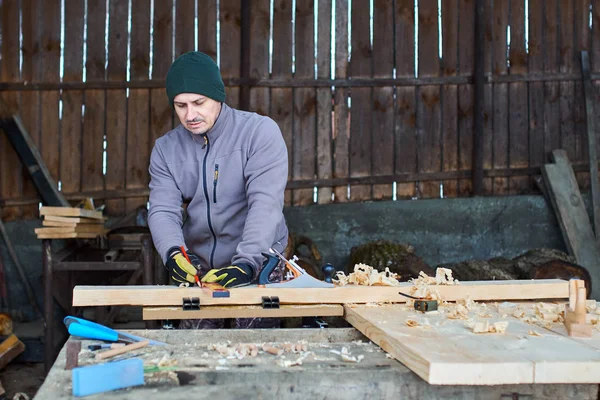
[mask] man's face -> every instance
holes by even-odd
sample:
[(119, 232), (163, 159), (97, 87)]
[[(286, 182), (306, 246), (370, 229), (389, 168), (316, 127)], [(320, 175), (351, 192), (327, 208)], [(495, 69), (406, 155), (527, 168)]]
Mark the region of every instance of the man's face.
[(212, 128), (219, 115), (221, 108), (221, 103), (200, 94), (186, 93), (178, 94), (174, 99), (174, 107), (180, 121), (188, 130), (194, 134), (203, 134)]

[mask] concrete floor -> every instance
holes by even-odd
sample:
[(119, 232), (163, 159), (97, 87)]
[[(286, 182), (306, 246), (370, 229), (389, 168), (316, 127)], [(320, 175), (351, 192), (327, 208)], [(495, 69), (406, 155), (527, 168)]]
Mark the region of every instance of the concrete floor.
[(33, 398), (44, 381), (46, 375), (43, 363), (11, 363), (4, 368), (0, 373), (0, 380), (6, 392), (6, 399), (12, 399), (18, 393), (24, 393), (31, 399)]

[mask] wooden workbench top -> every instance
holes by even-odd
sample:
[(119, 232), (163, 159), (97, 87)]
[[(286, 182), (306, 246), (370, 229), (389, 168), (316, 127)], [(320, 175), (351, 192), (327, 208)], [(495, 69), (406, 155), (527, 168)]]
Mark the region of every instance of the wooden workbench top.
[[(161, 399), (168, 396), (169, 400), (211, 398), (226, 399), (249, 398), (333, 399), (342, 398), (406, 398), (410, 399), (467, 398), (501, 398), (517, 393), (547, 398), (597, 399), (598, 385), (588, 384), (558, 385), (447, 386), (431, 386), (399, 362), (393, 359), (353, 328), (331, 329), (218, 330), (191, 331), (179, 330), (130, 331), (136, 335), (167, 342), (169, 346), (155, 346), (135, 351), (133, 355), (142, 357), (145, 366), (177, 364), (178, 372), (166, 371), (145, 374), (146, 386), (85, 397), (88, 399)], [(307, 352), (299, 354), (286, 353), (280, 357), (261, 352), (255, 357), (227, 358), (211, 348), (214, 344), (263, 343), (297, 343), (306, 341)], [(65, 344), (35, 399), (40, 400), (71, 399), (71, 371), (65, 371), (66, 349)], [(80, 366), (93, 364), (95, 352), (87, 351), (87, 345), (97, 342), (83, 341), (79, 361)], [(340, 354), (345, 348), (351, 357), (361, 358), (360, 363), (344, 362)], [(303, 356), (302, 364), (289, 367), (282, 366), (284, 360), (293, 361)]]

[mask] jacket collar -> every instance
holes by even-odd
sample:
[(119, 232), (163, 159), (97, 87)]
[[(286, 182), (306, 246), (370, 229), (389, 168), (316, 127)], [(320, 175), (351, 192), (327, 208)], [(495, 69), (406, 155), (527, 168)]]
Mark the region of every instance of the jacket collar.
[[(213, 126), (206, 134), (208, 138), (211, 143), (213, 142), (224, 132), (232, 113), (231, 108), (224, 103), (222, 103), (221, 110), (218, 117)], [(194, 141), (204, 144), (203, 135), (194, 134), (192, 133), (184, 127), (189, 133)]]

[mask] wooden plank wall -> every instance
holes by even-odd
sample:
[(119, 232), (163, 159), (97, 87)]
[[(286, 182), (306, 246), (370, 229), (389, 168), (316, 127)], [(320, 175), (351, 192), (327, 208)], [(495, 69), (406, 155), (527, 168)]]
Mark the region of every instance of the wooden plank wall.
[[(164, 78), (173, 59), (189, 50), (202, 50), (218, 61), (226, 86), (228, 105), (240, 108), (241, 85), (249, 84), (249, 110), (272, 117), (280, 127), (289, 152), (289, 185), (284, 199), (287, 206), (336, 202), (471, 196), (472, 190), (474, 99), (473, 76), (476, 53), (474, 34), (475, 2), (471, 0), (417, 0), (368, 0), (252, 0), (250, 11), (249, 81), (242, 80), (242, 0), (108, 0), (66, 1), (14, 0), (1, 2), (0, 97), (18, 111), (53, 176), (69, 201), (92, 195), (109, 215), (123, 215), (147, 204), (148, 161), (155, 140), (178, 124), (164, 93)], [(577, 168), (577, 179), (583, 191), (589, 187), (588, 154), (579, 59), (580, 50), (590, 50), (593, 77), (600, 75), (600, 0), (512, 0), (486, 2), (483, 62), (485, 71), (483, 138), (484, 195), (514, 195), (539, 192), (533, 179), (553, 149), (564, 148)], [(5, 137), (0, 135), (0, 212), (4, 219), (37, 218), (39, 197)], [(600, 80), (593, 81), (600, 101)]]

